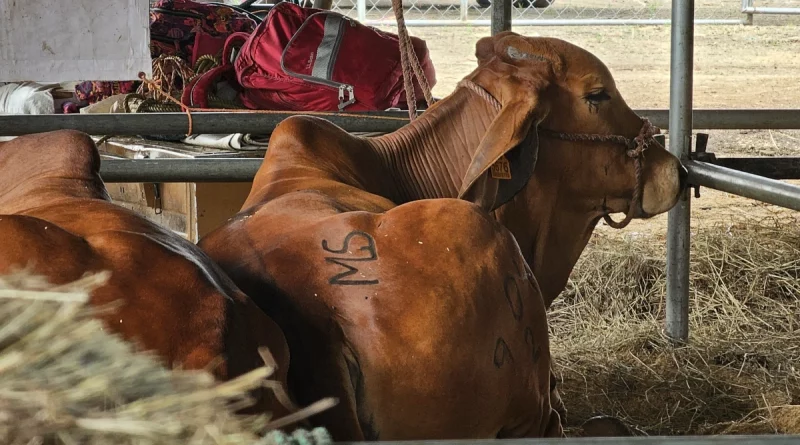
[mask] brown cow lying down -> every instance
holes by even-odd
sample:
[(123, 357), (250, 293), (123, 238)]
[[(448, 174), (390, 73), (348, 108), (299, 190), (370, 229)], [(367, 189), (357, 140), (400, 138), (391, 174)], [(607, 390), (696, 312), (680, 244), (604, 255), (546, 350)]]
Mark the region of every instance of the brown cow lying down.
[[(108, 283), (93, 293), (90, 304), (99, 305), (122, 301), (122, 307), (103, 316), (104, 323), (112, 331), (155, 353), (169, 366), (197, 369), (212, 365), (214, 375), (221, 379), (231, 378), (264, 365), (257, 348), (267, 347), (278, 363), (278, 371), (273, 378), (284, 381), (288, 365), (288, 346), (278, 326), (252, 303), (199, 248), (172, 232), (112, 203), (98, 174), (100, 159), (94, 143), (87, 135), (72, 131), (57, 131), (20, 137), (0, 145), (0, 274), (28, 267), (32, 273), (45, 276), (55, 284), (70, 282), (89, 272), (111, 271)], [(286, 411), (275, 400), (271, 391), (261, 391), (256, 411), (267, 410), (281, 416)], [(221, 356), (228, 357), (215, 366)]]
[[(562, 435), (557, 392), (551, 395), (550, 362), (546, 308), (561, 289), (599, 219), (612, 212), (626, 212), (632, 217), (645, 217), (667, 211), (677, 202), (683, 174), (679, 162), (652, 139), (652, 129), (624, 103), (607, 68), (591, 54), (564, 41), (505, 34), (480, 40), (477, 46), (478, 67), (453, 94), (437, 103), (412, 124), (390, 135), (371, 139), (352, 136), (324, 120), (308, 117), (289, 118), (274, 131), (268, 152), (241, 213), (199, 243), (283, 328), (292, 352), (288, 383), (299, 401), (306, 403), (324, 396), (338, 396), (340, 405), (314, 419), (329, 428), (336, 440), (377, 439), (400, 440)], [(637, 194), (636, 164), (642, 188)]]

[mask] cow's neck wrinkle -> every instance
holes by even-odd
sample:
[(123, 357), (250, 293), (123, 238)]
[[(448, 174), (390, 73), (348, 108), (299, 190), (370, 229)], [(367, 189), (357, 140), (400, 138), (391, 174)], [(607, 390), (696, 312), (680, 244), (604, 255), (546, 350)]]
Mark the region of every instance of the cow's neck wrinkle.
[[(465, 89), (459, 89), (438, 103), (409, 125), (391, 134), (370, 140), (388, 175), (383, 194), (398, 204), (420, 199), (457, 197), (464, 175), (474, 153), (496, 113), (488, 104)], [(538, 280), (547, 308), (563, 290), (574, 267), (588, 242), (598, 220), (597, 216), (576, 205), (573, 197), (566, 195), (560, 181), (569, 174), (551, 175), (533, 175), (530, 183), (508, 203), (502, 206), (495, 212), (495, 216), (515, 237), (526, 261)], [(543, 161), (536, 164), (542, 171), (547, 169)]]
[(516, 239), (525, 259), (538, 281), (545, 303), (548, 308), (564, 289), (572, 271), (589, 240), (598, 220), (598, 216), (576, 205), (573, 197), (560, 193), (559, 178), (549, 181), (534, 180), (508, 203), (496, 211), (497, 220), (510, 230)]
[(421, 199), (457, 197), (465, 173), (474, 153), (496, 113), (487, 104), (464, 89), (457, 89), (453, 94), (438, 102), (410, 124), (392, 134), (370, 139), (371, 143), (389, 174), (387, 186), (391, 200), (400, 203)]

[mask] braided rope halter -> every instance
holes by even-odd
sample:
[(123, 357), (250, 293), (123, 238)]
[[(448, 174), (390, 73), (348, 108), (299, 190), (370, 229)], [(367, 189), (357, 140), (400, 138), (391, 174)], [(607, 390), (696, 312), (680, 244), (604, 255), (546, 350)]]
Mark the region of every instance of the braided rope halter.
[[(643, 123), (638, 135), (633, 139), (618, 135), (574, 133), (562, 133), (544, 129), (537, 130), (542, 135), (568, 141), (579, 142), (615, 143), (625, 146), (627, 156), (634, 160), (635, 186), (629, 208), (624, 219), (618, 222), (614, 221), (608, 212), (603, 215), (605, 222), (610, 226), (617, 229), (621, 229), (627, 226), (632, 220), (637, 207), (641, 207), (642, 194), (643, 190), (642, 171), (643, 154), (655, 141), (654, 135), (660, 133), (659, 129), (651, 124), (647, 118), (642, 118)], [(464, 87), (472, 91), (487, 102), (498, 111), (502, 108), (502, 104), (484, 88), (469, 80), (463, 79), (457, 87)]]

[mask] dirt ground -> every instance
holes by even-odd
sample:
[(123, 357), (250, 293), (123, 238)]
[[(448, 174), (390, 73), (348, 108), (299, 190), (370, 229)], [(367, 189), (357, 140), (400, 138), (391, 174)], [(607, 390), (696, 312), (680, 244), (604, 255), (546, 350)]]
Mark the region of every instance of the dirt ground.
[[(763, 16), (757, 16), (755, 25), (697, 25), (695, 32), (694, 108), (798, 108), (800, 104), (800, 21), (788, 17), (789, 25), (758, 25)], [(525, 35), (558, 37), (578, 45), (590, 51), (604, 61), (614, 75), (618, 88), (632, 108), (669, 108), (670, 26), (641, 26), (583, 26), (579, 27), (539, 26), (515, 27), (515, 31)], [(474, 45), (478, 39), (489, 34), (487, 27), (453, 27), (423, 28), (410, 28), (410, 33), (427, 40), (437, 72), (437, 82), (433, 93), (439, 97), (449, 94), (460, 79), (475, 68)], [(733, 131), (710, 131), (708, 150), (722, 156), (800, 156), (800, 131), (780, 130), (737, 130)], [(692, 226), (727, 220), (732, 215), (764, 216), (788, 211), (776, 207), (712, 190), (702, 189), (701, 199), (693, 199)], [(633, 222), (621, 235), (632, 236), (644, 232), (663, 233), (666, 229), (666, 214), (649, 220)], [(602, 223), (598, 230), (610, 229)]]

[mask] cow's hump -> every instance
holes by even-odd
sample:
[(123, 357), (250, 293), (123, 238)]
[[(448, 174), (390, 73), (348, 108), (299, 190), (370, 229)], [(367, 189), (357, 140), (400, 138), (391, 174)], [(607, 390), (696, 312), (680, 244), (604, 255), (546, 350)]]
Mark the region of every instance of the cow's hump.
[(85, 133), (71, 130), (60, 130), (50, 132), (27, 135), (0, 144), (0, 213), (12, 214), (43, 205), (54, 204), (69, 198), (90, 198), (108, 200), (107, 192), (99, 175), (100, 157), (94, 141)]

